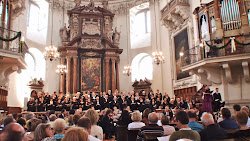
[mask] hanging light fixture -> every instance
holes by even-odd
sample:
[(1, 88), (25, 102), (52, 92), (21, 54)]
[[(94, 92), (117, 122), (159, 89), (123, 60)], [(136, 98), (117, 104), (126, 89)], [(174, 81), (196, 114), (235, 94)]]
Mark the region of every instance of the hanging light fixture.
[[(128, 30), (129, 32), (128, 27), (128, 14), (127, 16), (128, 13), (127, 8), (128, 10), (127, 2), (126, 0), (126, 21), (127, 35), (127, 51), (128, 63), (128, 65), (130, 60), (129, 57), (129, 44), (128, 46), (129, 42), (129, 33)], [(131, 66), (129, 65), (125, 66), (124, 67), (123, 74), (127, 76), (130, 76), (131, 74)]]
[(155, 0), (154, 1), (154, 11), (155, 21), (154, 19), (155, 23), (156, 37), (156, 52), (155, 50), (152, 54), (153, 56), (153, 60), (155, 64), (159, 65), (160, 63), (164, 63), (165, 61), (162, 51), (158, 51), (158, 46), (157, 41), (158, 41), (157, 37), (157, 33), (156, 18), (156, 11), (155, 4)]
[(52, 12), (52, 22), (51, 37), (51, 45), (50, 45), (46, 47), (45, 46), (45, 50), (44, 55), (45, 59), (50, 59), (48, 60), (53, 61), (55, 59), (59, 58), (59, 53), (57, 51), (57, 47), (54, 46), (52, 42), (53, 30), (53, 12), (54, 0), (52, 2), (52, 7), (51, 5), (52, 9), (51, 8)]
[(58, 65), (57, 68), (56, 73), (61, 74), (62, 75), (67, 73), (68, 72), (66, 66), (67, 65), (60, 64), (62, 65)]

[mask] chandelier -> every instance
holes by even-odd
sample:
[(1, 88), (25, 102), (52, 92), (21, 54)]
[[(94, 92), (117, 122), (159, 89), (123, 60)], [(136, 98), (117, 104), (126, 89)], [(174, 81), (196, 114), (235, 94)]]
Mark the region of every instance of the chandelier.
[(54, 0), (52, 2), (52, 7), (51, 5), (52, 9), (51, 12), (52, 10), (52, 18), (51, 22), (52, 21), (51, 36), (51, 45), (50, 45), (47, 47), (45, 47), (44, 58), (46, 59), (50, 59), (48, 60), (53, 61), (55, 59), (59, 58), (59, 52), (58, 54), (57, 49), (55, 46), (54, 47), (52, 42), (53, 32), (53, 12)]
[(155, 62), (158, 66), (160, 63), (164, 63), (165, 62), (163, 54), (161, 51), (156, 51), (152, 53), (153, 57), (154, 64)]
[(57, 49), (54, 45), (53, 47), (53, 44), (49, 45), (51, 46), (45, 47), (45, 50), (44, 55), (45, 59), (49, 59), (50, 61), (54, 61), (53, 60), (58, 58), (59, 56), (59, 52), (58, 54)]
[(66, 65), (60, 64), (62, 65), (57, 65), (57, 68), (56, 73), (63, 75), (63, 74), (67, 73), (67, 70)]
[(130, 76), (131, 72), (131, 66), (124, 66), (123, 74), (129, 76)]

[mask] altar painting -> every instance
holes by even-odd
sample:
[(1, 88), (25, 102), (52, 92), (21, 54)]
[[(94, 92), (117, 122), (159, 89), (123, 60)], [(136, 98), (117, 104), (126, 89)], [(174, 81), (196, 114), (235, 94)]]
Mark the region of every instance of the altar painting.
[(100, 92), (101, 90), (101, 58), (91, 58), (83, 57), (81, 61), (81, 90), (83, 91)]

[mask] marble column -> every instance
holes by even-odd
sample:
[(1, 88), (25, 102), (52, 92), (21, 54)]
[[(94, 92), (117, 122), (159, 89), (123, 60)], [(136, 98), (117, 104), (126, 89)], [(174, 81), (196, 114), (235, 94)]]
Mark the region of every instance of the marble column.
[(105, 58), (105, 60), (106, 66), (105, 64), (106, 70), (106, 93), (110, 88), (110, 74), (109, 67), (110, 69), (109, 61), (110, 63), (110, 58)]
[(73, 71), (72, 69), (73, 73), (73, 93), (74, 95), (77, 91), (77, 62), (78, 58), (79, 57), (75, 56), (73, 58)]
[[(60, 77), (60, 93), (61, 91), (64, 95), (65, 93), (65, 74), (61, 74)], [(61, 60), (61, 65), (65, 65), (65, 57), (62, 57)]]
[(115, 58), (111, 58), (112, 67), (111, 65), (112, 71), (111, 70), (112, 78), (112, 92), (115, 92), (116, 88), (116, 83), (115, 70), (115, 63), (116, 59)]
[(116, 68), (116, 88), (119, 92), (120, 91), (119, 82), (119, 64), (120, 60), (121, 59), (117, 58), (116, 63), (115, 70)]
[(71, 58), (73, 57), (70, 56), (65, 57), (67, 58), (67, 67), (68, 71), (66, 77), (66, 93), (71, 93), (71, 88), (70, 90), (71, 86), (71, 74), (70, 76), (71, 72)]

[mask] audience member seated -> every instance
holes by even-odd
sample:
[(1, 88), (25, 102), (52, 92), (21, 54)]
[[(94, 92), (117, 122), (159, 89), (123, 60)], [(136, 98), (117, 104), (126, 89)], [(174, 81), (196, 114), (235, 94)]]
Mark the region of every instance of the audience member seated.
[(25, 119), (26, 117), (26, 121), (27, 121), (35, 117), (35, 114), (33, 113), (28, 113), (27, 115), (26, 113)]
[(248, 126), (247, 125), (248, 116), (246, 112), (242, 110), (236, 113), (236, 120), (239, 126), (240, 126), (240, 130), (234, 133), (233, 136), (234, 138), (245, 137), (250, 137), (250, 130)]
[(215, 124), (212, 114), (204, 112), (201, 118), (201, 120), (203, 124), (205, 127), (205, 129), (200, 132), (201, 140), (202, 141), (203, 141), (220, 140), (228, 138), (227, 137), (227, 135), (224, 129), (219, 127), (216, 125)]
[(168, 107), (170, 106), (165, 106), (164, 116), (165, 115), (170, 117), (170, 119), (171, 121), (173, 117), (173, 113), (172, 110)]
[(33, 141), (34, 139), (34, 132), (37, 126), (41, 123), (42, 123), (42, 120), (41, 119), (33, 118), (34, 119), (30, 119), (27, 123), (27, 129), (28, 133), (27, 131), (27, 137), (28, 141)]
[(188, 113), (189, 121), (188, 125), (190, 129), (191, 128), (193, 130), (194, 130), (198, 132), (202, 131), (204, 128), (202, 124), (196, 122), (196, 120), (197, 116), (195, 111), (194, 110), (190, 110)]
[(190, 139), (196, 141), (200, 141), (200, 136), (198, 132), (193, 130), (192, 129), (188, 127), (189, 119), (187, 113), (183, 111), (179, 111), (178, 113), (177, 111), (176, 118), (176, 124), (179, 130), (180, 131), (173, 132), (170, 137), (169, 141), (175, 141), (179, 139)]
[(162, 128), (163, 126), (164, 131), (164, 135), (171, 135), (174, 131), (175, 133), (175, 128), (172, 126), (168, 125), (170, 121), (169, 117), (167, 115), (163, 115), (161, 118)]
[(17, 123), (10, 123), (4, 127), (0, 135), (0, 140), (3, 141), (26, 141), (27, 139), (27, 137), (26, 137), (24, 128), (19, 124)]
[(241, 106), (238, 104), (237, 104), (233, 105), (234, 116), (233, 114), (232, 118), (234, 120), (235, 120), (235, 116), (237, 112), (241, 110)]
[(247, 126), (250, 127), (250, 120), (249, 115), (250, 117), (249, 112), (249, 108), (245, 106), (241, 108), (243, 109), (242, 110), (246, 112), (248, 116)]
[(144, 138), (146, 134), (149, 134), (154, 135), (152, 134), (159, 135), (163, 135), (164, 131), (163, 127), (157, 125), (158, 119), (158, 118), (157, 114), (153, 112), (152, 114), (151, 112), (148, 116), (148, 118), (149, 124), (141, 128), (139, 132), (137, 137), (137, 141), (144, 141)]
[(105, 139), (109, 139), (113, 137), (111, 136), (115, 134), (115, 130), (114, 123), (112, 117), (113, 116), (111, 108), (110, 110), (109, 108), (106, 112), (106, 114), (103, 118), (102, 125), (103, 123), (103, 128), (105, 135)]
[(142, 117), (139, 111), (136, 111), (132, 113), (132, 120), (135, 122), (130, 123), (128, 126), (128, 130), (141, 128), (141, 127), (145, 126), (145, 123), (141, 122), (142, 118)]
[(36, 128), (34, 132), (34, 141), (56, 141), (56, 139), (54, 137), (54, 132), (50, 126), (50, 124), (42, 123), (40, 124), (36, 127)]
[(68, 129), (65, 134), (62, 140), (63, 141), (88, 141), (88, 135), (87, 131), (86, 131), (79, 127), (73, 127), (69, 129)]
[(19, 123), (25, 130), (26, 120), (24, 118), (20, 117), (17, 121), (17, 123)]
[(128, 124), (132, 122), (129, 112), (126, 110), (124, 110), (118, 120), (118, 125), (127, 126), (128, 126)]
[(4, 127), (11, 123), (15, 122), (15, 119), (11, 116), (7, 116), (4, 120)]
[(237, 129), (239, 128), (237, 124), (234, 120), (231, 119), (231, 113), (229, 109), (227, 108), (223, 108), (221, 111), (222, 116), (223, 120), (224, 121), (219, 122), (220, 127), (226, 129), (226, 130), (231, 129)]
[(73, 121), (74, 125), (72, 126), (75, 126), (80, 118), (81, 117), (77, 114), (73, 116)]
[(90, 120), (92, 125), (91, 127), (91, 131), (90, 135), (91, 135), (101, 140), (103, 140), (103, 130), (100, 126), (96, 125), (99, 119), (99, 115), (98, 114), (95, 110), (90, 109), (86, 112), (85, 117), (88, 117)]
[(66, 124), (64, 119), (60, 118), (56, 119), (53, 123), (53, 128), (55, 132), (55, 139), (57, 139), (57, 141), (62, 139), (64, 137), (64, 133), (66, 128)]
[(92, 126), (91, 121), (88, 117), (82, 117), (78, 120), (77, 125), (78, 127), (82, 127), (83, 128), (89, 133), (88, 138), (89, 141), (100, 141), (100, 140), (96, 138), (89, 134), (91, 134), (91, 124)]
[(57, 118), (58, 117), (54, 114), (52, 114), (49, 116), (50, 122), (51, 122), (55, 121)]
[(148, 117), (149, 113), (151, 113), (151, 109), (147, 108), (143, 111), (143, 115), (142, 113), (143, 117), (141, 121), (142, 122), (146, 124), (144, 125), (148, 125), (149, 124)]

